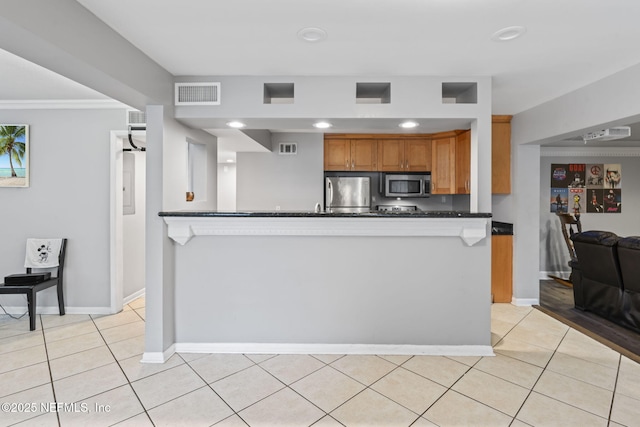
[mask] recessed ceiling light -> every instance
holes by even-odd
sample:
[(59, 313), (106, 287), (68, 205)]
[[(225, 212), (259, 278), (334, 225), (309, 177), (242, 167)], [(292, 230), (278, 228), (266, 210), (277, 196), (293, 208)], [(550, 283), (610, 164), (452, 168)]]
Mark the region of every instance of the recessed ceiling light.
[(490, 38), (495, 41), (508, 41), (513, 40), (521, 36), (526, 33), (526, 28), (522, 26), (510, 26), (497, 31)]
[(226, 162), (229, 163), (234, 163), (234, 160), (232, 159), (227, 159)]
[(328, 122), (324, 121), (320, 121), (313, 124), (313, 126), (320, 129), (324, 129), (332, 127), (332, 124)]
[(307, 42), (313, 43), (321, 41), (327, 39), (327, 32), (321, 28), (313, 27), (307, 27), (299, 30), (297, 34), (300, 39)]
[(242, 128), (246, 126), (245, 124), (239, 121), (232, 121), (227, 123), (227, 126), (234, 128)]
[(417, 127), (419, 125), (417, 122), (411, 121), (406, 121), (399, 124), (400, 127), (408, 129)]

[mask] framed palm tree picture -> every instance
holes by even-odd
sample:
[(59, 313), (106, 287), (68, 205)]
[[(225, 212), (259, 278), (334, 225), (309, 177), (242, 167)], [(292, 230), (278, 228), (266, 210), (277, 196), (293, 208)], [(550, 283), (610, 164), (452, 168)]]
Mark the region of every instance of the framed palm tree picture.
[(29, 142), (28, 125), (8, 125), (0, 124), (0, 187), (29, 187)]

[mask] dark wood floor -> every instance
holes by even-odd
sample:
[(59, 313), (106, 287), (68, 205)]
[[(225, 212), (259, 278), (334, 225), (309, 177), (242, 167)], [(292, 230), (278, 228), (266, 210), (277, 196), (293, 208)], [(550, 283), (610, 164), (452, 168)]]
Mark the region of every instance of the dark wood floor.
[(615, 324), (592, 313), (578, 310), (573, 307), (573, 289), (553, 280), (541, 280), (540, 285), (540, 306), (535, 307), (540, 310), (586, 334), (630, 358), (640, 364), (640, 334)]

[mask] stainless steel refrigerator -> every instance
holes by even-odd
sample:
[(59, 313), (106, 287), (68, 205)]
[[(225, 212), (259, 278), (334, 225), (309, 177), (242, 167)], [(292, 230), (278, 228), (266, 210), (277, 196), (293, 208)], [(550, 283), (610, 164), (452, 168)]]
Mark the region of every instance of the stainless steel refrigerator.
[(358, 212), (369, 212), (371, 207), (370, 177), (325, 177), (325, 208), (327, 212), (341, 213)]

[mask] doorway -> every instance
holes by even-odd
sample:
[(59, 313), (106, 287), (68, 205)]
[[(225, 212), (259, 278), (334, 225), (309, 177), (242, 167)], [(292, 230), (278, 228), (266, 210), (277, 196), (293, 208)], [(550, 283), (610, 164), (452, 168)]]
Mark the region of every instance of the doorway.
[[(144, 151), (131, 150), (126, 131), (111, 131), (111, 187), (110, 191), (111, 197), (110, 207), (111, 211), (111, 263), (111, 312), (116, 313), (122, 310), (123, 306), (133, 300), (145, 294), (145, 258), (146, 172), (146, 155)], [(135, 143), (144, 145), (144, 138), (137, 135)]]

